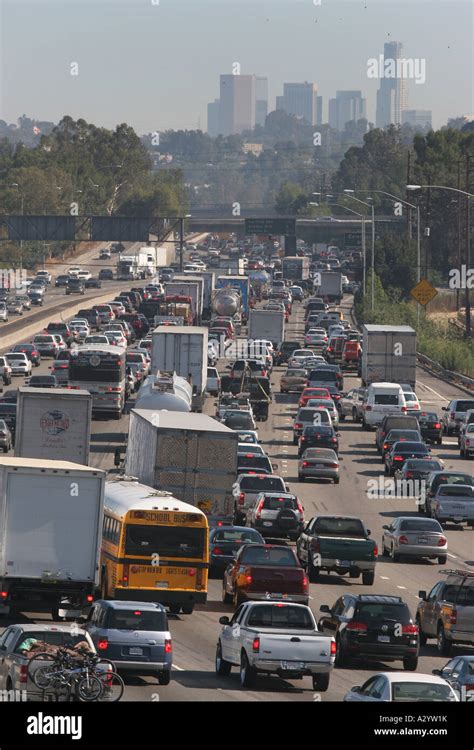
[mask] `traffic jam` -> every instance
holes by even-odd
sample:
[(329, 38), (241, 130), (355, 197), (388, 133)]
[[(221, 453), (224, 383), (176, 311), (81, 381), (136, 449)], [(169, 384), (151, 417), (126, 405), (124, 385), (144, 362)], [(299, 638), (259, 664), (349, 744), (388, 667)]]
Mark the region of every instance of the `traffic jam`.
[[(95, 250), (94, 265), (103, 264), (97, 277), (80, 261), (62, 274), (40, 269), (21, 292), (0, 289), (0, 317), (4, 314), (0, 375), (1, 512), (3, 519), (1, 585), (0, 688), (36, 702), (49, 700), (95, 702), (140, 701), (235, 700), (236, 689), (248, 700), (375, 702), (466, 702), (474, 699), (474, 479), (470, 462), (474, 456), (474, 394), (418, 366), (415, 331), (409, 326), (358, 324), (353, 307), (359, 257), (337, 246), (298, 242), (295, 256), (285, 256), (278, 241), (255, 237), (206, 233), (188, 236), (184, 256), (176, 262), (174, 246), (127, 248), (108, 243)], [(43, 308), (36, 332), (27, 320), (9, 336), (12, 316), (31, 312), (31, 305)], [(47, 320), (51, 290), (68, 297), (69, 307)]]

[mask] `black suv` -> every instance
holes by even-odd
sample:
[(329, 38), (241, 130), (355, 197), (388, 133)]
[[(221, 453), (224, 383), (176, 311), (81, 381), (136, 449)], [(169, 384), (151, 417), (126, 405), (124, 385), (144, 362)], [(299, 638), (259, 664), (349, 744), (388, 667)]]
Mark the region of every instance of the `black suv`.
[(302, 348), (301, 341), (283, 341), (278, 345), (275, 357), (275, 364), (279, 365), (287, 363), (293, 351)]
[(74, 293), (84, 295), (85, 291), (85, 287), (84, 282), (80, 279), (74, 278), (70, 278), (67, 283), (66, 288), (66, 295)]
[(318, 630), (327, 635), (333, 636), (336, 640), (336, 664), (341, 667), (352, 657), (360, 657), (377, 661), (389, 661), (402, 660), (404, 669), (410, 671), (416, 670), (418, 664), (419, 642), (419, 631), (407, 605), (399, 596), (345, 594), (338, 599), (332, 608), (327, 605), (322, 605), (319, 610), (325, 614), (318, 623)]

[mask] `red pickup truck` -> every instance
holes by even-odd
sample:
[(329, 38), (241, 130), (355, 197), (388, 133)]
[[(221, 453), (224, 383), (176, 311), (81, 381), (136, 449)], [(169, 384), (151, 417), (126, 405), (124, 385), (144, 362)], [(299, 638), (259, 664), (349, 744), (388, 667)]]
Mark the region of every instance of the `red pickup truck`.
[(235, 559), (227, 568), (224, 573), (222, 599), (224, 603), (233, 603), (236, 607), (246, 600), (263, 600), (267, 599), (298, 602), (307, 605), (309, 600), (309, 580), (294, 551), (287, 546), (248, 544), (242, 546), (237, 554)]

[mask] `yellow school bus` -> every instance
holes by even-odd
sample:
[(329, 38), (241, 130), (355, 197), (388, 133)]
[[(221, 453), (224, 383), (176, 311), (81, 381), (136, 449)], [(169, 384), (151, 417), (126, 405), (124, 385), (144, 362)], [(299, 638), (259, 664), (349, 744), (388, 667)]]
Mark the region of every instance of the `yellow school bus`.
[(158, 602), (168, 606), (172, 613), (192, 614), (196, 603), (206, 603), (209, 562), (209, 529), (206, 515), (200, 509), (176, 499), (170, 493), (158, 491), (129, 478), (118, 478), (106, 483), (104, 498), (104, 520), (101, 553), (100, 596), (104, 598), (123, 600)]

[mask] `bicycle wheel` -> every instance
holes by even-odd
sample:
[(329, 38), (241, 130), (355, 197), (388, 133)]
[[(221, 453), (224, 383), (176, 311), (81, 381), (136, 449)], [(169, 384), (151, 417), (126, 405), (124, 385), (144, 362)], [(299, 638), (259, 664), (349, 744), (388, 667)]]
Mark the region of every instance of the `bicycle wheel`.
[(103, 687), (102, 693), (98, 700), (100, 702), (118, 702), (121, 698), (124, 692), (125, 686), (123, 679), (115, 672), (109, 672), (111, 671), (95, 675), (99, 678), (99, 679)]
[(99, 700), (100, 697), (103, 691), (103, 684), (95, 675), (88, 675), (81, 678), (77, 681), (77, 686), (76, 688), (79, 699), (84, 702), (91, 702)]
[(33, 681), (36, 686), (37, 687), (42, 690), (45, 690), (54, 685), (56, 678), (58, 674), (58, 668), (56, 664), (41, 666), (34, 671), (33, 676)]
[(27, 674), (28, 678), (34, 682), (34, 674), (40, 667), (53, 666), (53, 665), (57, 666), (58, 663), (56, 657), (52, 653), (48, 652), (41, 652), (31, 658), (28, 663), (28, 669)]

